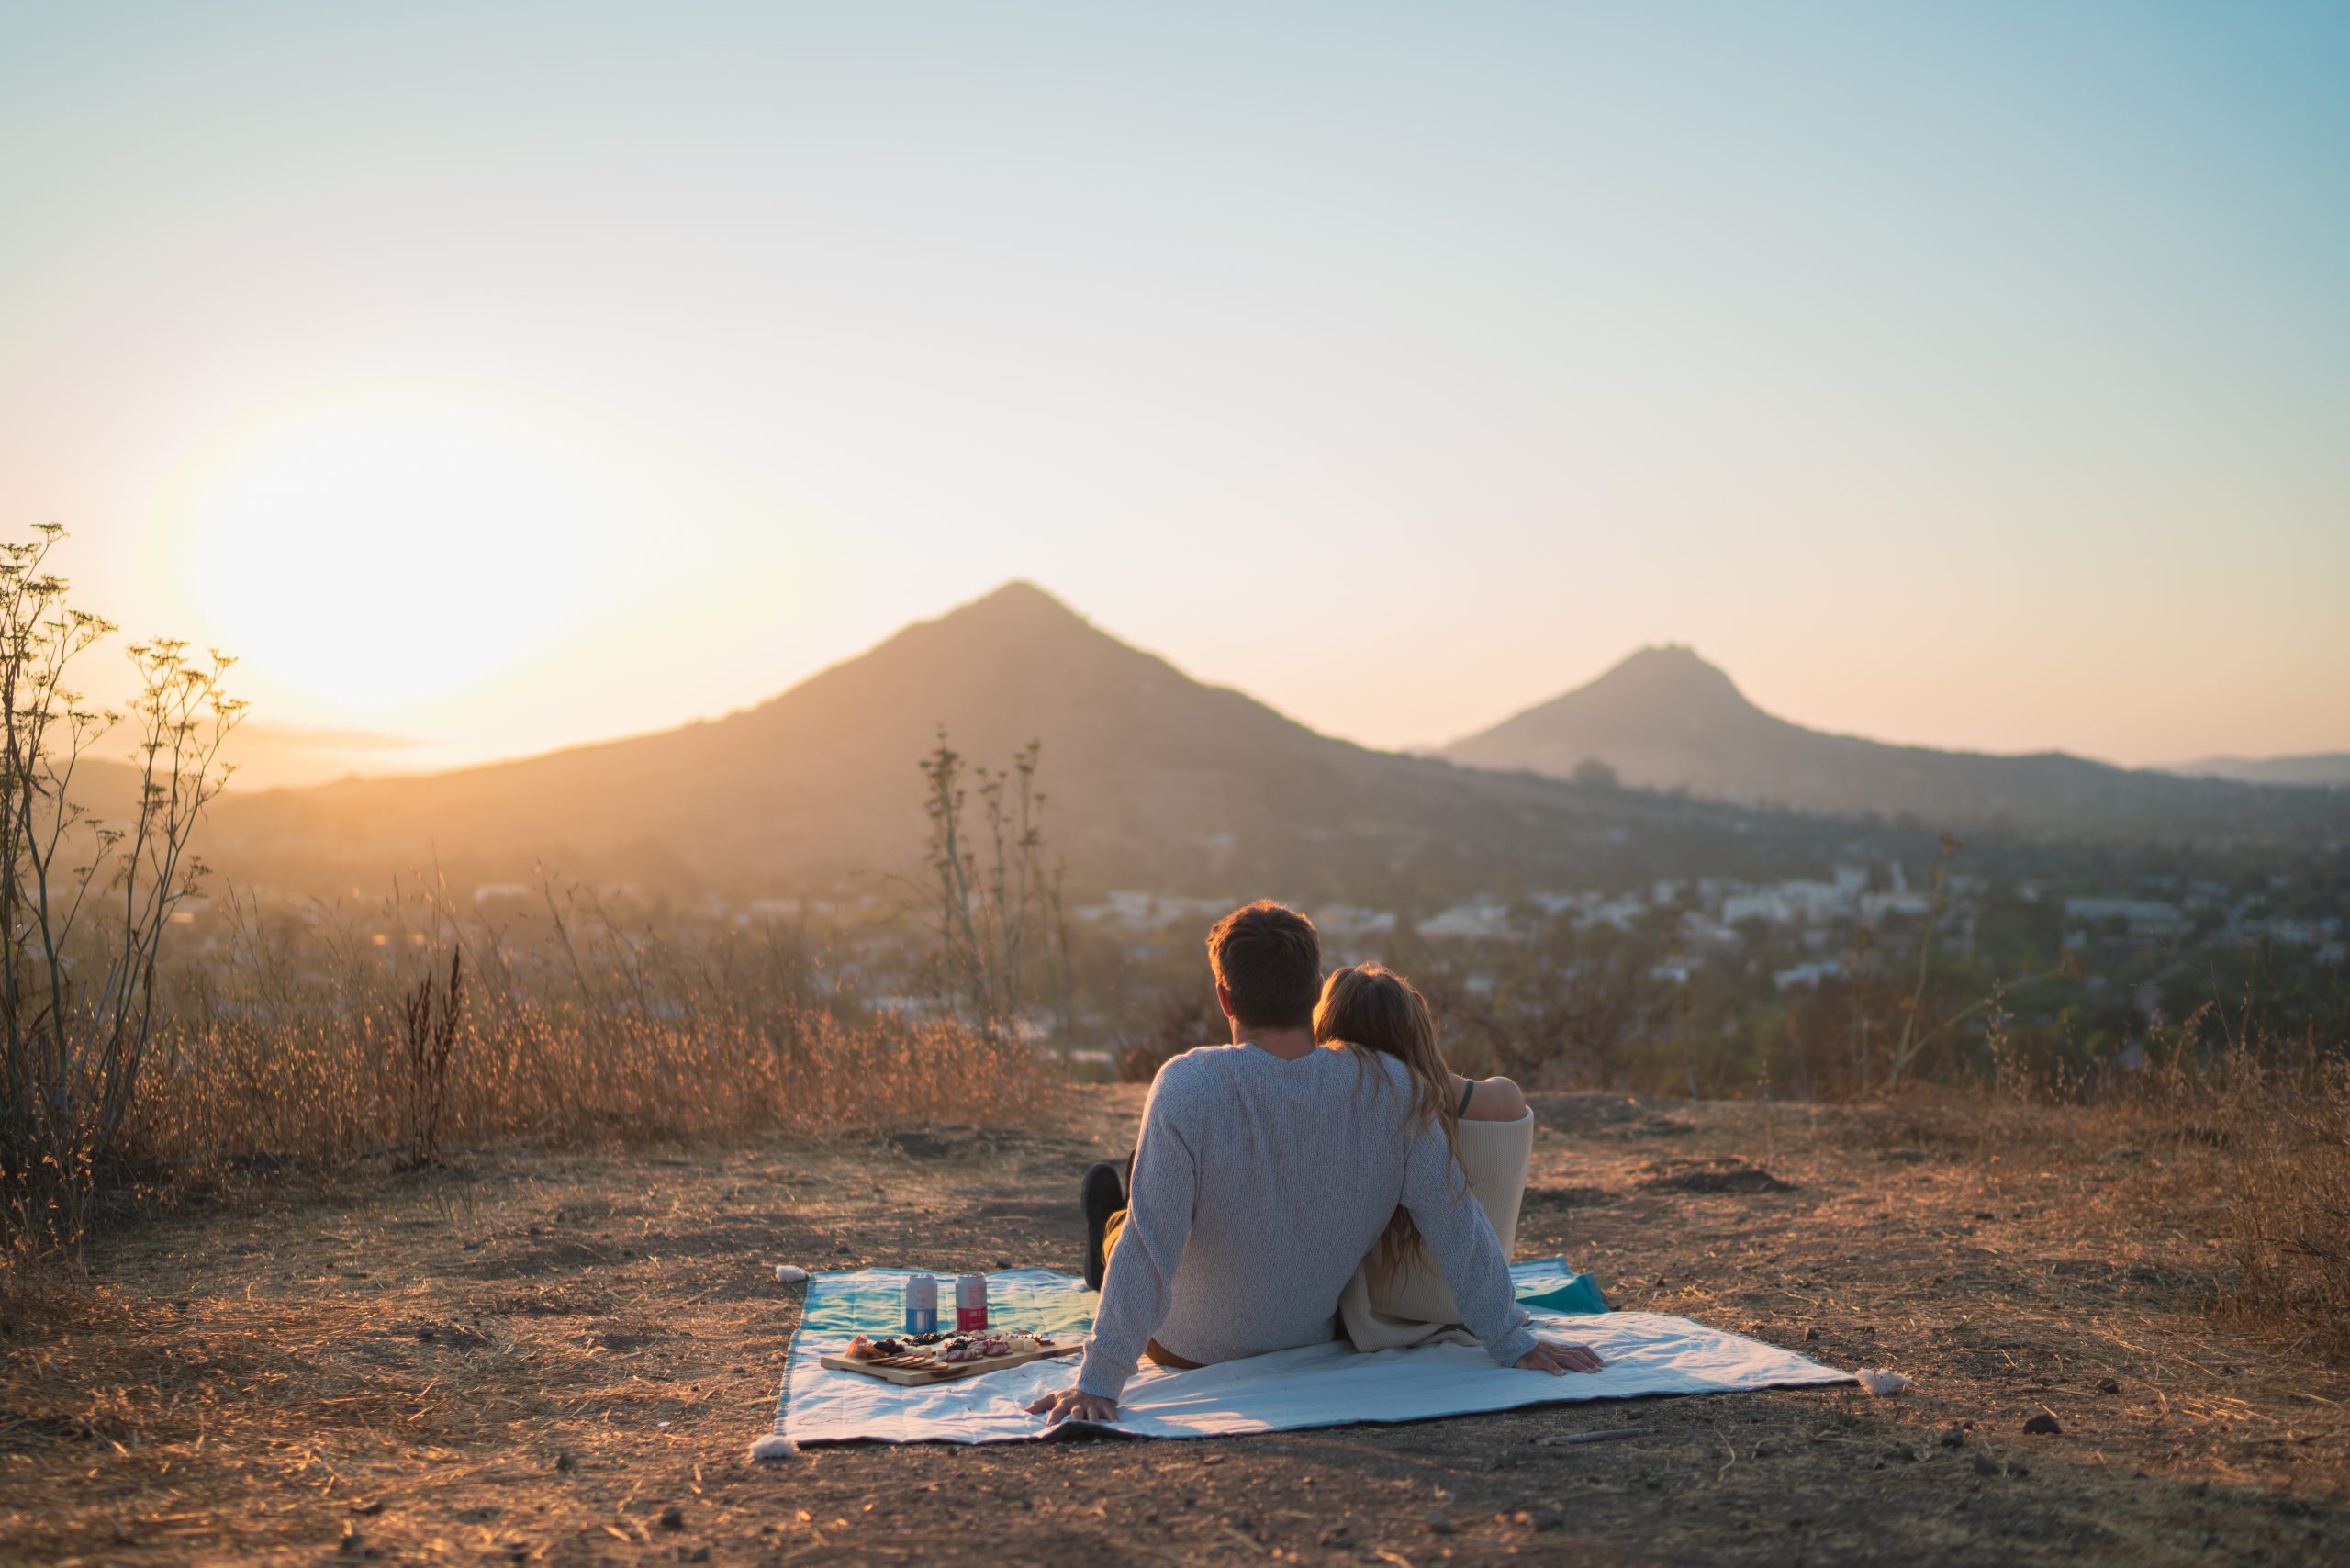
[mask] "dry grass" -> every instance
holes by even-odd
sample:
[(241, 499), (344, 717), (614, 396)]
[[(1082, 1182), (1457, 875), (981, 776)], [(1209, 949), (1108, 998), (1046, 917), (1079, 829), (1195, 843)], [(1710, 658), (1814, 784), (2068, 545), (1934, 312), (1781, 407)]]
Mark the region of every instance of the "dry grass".
[(2234, 1257), (2235, 1275), (2230, 1288), (2230, 1305), (2255, 1319), (2303, 1334), (2335, 1360), (2350, 1359), (2350, 1061), (2336, 1059), (2297, 1073), (2248, 1065), (2212, 1103), (2208, 1138), (2198, 1123), (2185, 1126), (2186, 1136), (2206, 1145), (2204, 1159), (2223, 1219), (2220, 1233)]
[[(623, 1554), (659, 1540), (662, 1507), (697, 1502), (703, 1467), (729, 1470), (772, 1398), (775, 1359), (793, 1295), (771, 1279), (776, 1260), (847, 1267), (899, 1247), (966, 1268), (994, 1265), (992, 1248), (1043, 1246), (1016, 1220), (979, 1229), (964, 1222), (960, 1176), (852, 1139), (699, 1142), (686, 1150), (500, 1151), (449, 1168), (300, 1191), (280, 1185), (234, 1214), (185, 1211), (93, 1239), (86, 1271), (0, 1272), (0, 1562), (135, 1555), (144, 1561), (317, 1559), (351, 1527), (369, 1547), (396, 1538), (395, 1556), (532, 1556), (555, 1533)], [(1031, 1129), (1013, 1139), (934, 1128), (941, 1148), (1008, 1148), (1079, 1165), (1106, 1148)], [(915, 1238), (907, 1222), (917, 1213), (957, 1215)], [(646, 1490), (647, 1462), (663, 1472), (659, 1493)], [(875, 1176), (895, 1177), (884, 1201)]]
[[(135, 1549), (146, 1560), (264, 1560), (284, 1552), (309, 1559), (369, 1531), (387, 1477), (404, 1475), (409, 1493), (464, 1495), (421, 1551), (498, 1551), (490, 1531), (455, 1528), (499, 1517), (503, 1488), (526, 1474), (556, 1478), (613, 1446), (612, 1430), (651, 1431), (696, 1397), (616, 1350), (697, 1316), (691, 1300), (640, 1304), (632, 1314), (610, 1286), (520, 1280), (474, 1282), (454, 1268), (432, 1289), (404, 1282), (384, 1262), (405, 1249), (341, 1232), (330, 1211), (309, 1216), (318, 1234), (290, 1234), (263, 1220), (269, 1248), (236, 1247), (176, 1282), (187, 1295), (165, 1297), (89, 1281), (71, 1289), (52, 1273), (0, 1282), (0, 1489), (17, 1495), (4, 1529), (11, 1560), (48, 1561), (71, 1552), (109, 1558)], [(568, 1525), (590, 1532), (628, 1515), (607, 1506), (584, 1509)], [(249, 1259), (250, 1274), (232, 1291), (219, 1278)]]
[[(9, 1384), (19, 1404), (5, 1412), (5, 1447), (19, 1452), (53, 1443), (153, 1463), (175, 1453), (191, 1459), (215, 1444), (229, 1444), (212, 1464), (330, 1481), (340, 1459), (366, 1444), (477, 1443), (495, 1435), (501, 1413), (496, 1398), (441, 1398), (366, 1350), (368, 1343), (419, 1326), (387, 1321), (376, 1303), (322, 1292), (301, 1301), (162, 1300), (49, 1274), (18, 1274), (0, 1298), (26, 1343), (11, 1356)], [(498, 1353), (492, 1339), (471, 1335), (478, 1352)]]
[[(442, 1126), (443, 1141), (474, 1148), (517, 1138), (568, 1146), (605, 1139), (641, 1142), (774, 1131), (801, 1136), (857, 1135), (931, 1120), (993, 1125), (1035, 1114), (1058, 1091), (1057, 1067), (1029, 1047), (991, 1031), (884, 1013), (846, 1020), (823, 1012), (792, 1013), (779, 1028), (755, 1028), (725, 1017), (691, 1026), (620, 1018), (596, 1023), (533, 1010), (498, 1025), (467, 1025), (452, 1053)], [(400, 1148), (409, 1116), (408, 1062), (391, 1047), (391, 1025), (363, 1015), (347, 1026), (212, 1027), (173, 1038), (143, 1081), (131, 1129), (134, 1144), (152, 1160), (183, 1171), (265, 1160), (330, 1161)]]
[(2074, 1217), (2109, 1247), (2152, 1238), (2169, 1249), (2168, 1267), (2192, 1257), (2205, 1265), (2202, 1285), (2210, 1310), (2278, 1342), (2339, 1362), (2350, 1361), (2350, 1062), (2313, 1044), (2237, 1041), (2210, 1057), (2181, 1052), (2134, 1079), (2080, 1094), (2059, 1083), (2010, 1083), (2002, 1094), (1913, 1092), (1886, 1124), (1897, 1140), (1963, 1145), (2018, 1191), (2061, 1177), (2079, 1191)]
[[(782, 1135), (803, 1139), (854, 1137), (930, 1121), (999, 1126), (1036, 1117), (1063, 1090), (1061, 1065), (1004, 1028), (865, 1002), (817, 939), (773, 929), (680, 933), (643, 912), (611, 910), (597, 896), (547, 888), (543, 913), (492, 923), (414, 889), (368, 911), (263, 914), (230, 904), (227, 939), (173, 966), (120, 1137), (79, 1180), (15, 1195), (17, 1251), (75, 1243), (108, 1211), (218, 1191), (255, 1172), (321, 1170), (386, 1159), (395, 1170), (436, 1163), (444, 1149), (474, 1154), (505, 1145), (560, 1148)], [(95, 1185), (107, 1201), (94, 1210), (85, 1200)]]
[[(1076, 1266), (1073, 1191), (1085, 1164), (1129, 1147), (1139, 1090), (1073, 1090), (1049, 1126), (937, 1138), (498, 1152), (308, 1197), (282, 1189), (240, 1214), (187, 1212), (94, 1240), (87, 1293), (10, 1320), (0, 1351), (0, 1558), (139, 1562), (334, 1561), (348, 1527), (359, 1560), (630, 1563), (709, 1551), (713, 1562), (943, 1562), (1071, 1567), (1105, 1561), (1501, 1563), (1515, 1560), (1776, 1564), (1893, 1562), (2173, 1564), (2336, 1562), (2350, 1546), (2350, 1392), (2342, 1375), (2207, 1305), (2227, 1250), (2161, 1205), (2209, 1145), (2171, 1139), (2119, 1160), (2042, 1106), (1993, 1113), (1978, 1096), (1863, 1108), (1634, 1102), (1618, 1095), (1539, 1096), (1534, 1190), (1518, 1234), (1522, 1256), (1560, 1252), (1600, 1274), (1619, 1306), (1684, 1314), (1850, 1365), (1897, 1365), (1919, 1380), (1900, 1400), (1837, 1388), (1522, 1411), (1458, 1420), (1185, 1444), (1124, 1442), (814, 1450), (787, 1466), (745, 1466), (743, 1445), (767, 1424), (798, 1293), (774, 1283), (771, 1263)], [(1785, 1184), (1653, 1185), (1659, 1169), (1765, 1168)], [(1545, 1446), (1560, 1431), (1632, 1424), (1648, 1435), (1618, 1444)], [(2022, 1429), (2045, 1406), (2064, 1421), (2058, 1437)]]

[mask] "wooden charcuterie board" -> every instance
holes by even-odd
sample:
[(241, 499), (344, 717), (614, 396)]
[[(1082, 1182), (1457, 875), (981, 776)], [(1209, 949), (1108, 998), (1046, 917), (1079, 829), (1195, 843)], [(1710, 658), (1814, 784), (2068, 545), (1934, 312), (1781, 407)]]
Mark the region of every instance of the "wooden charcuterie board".
[(824, 1368), (859, 1372), (903, 1386), (922, 1386), (961, 1379), (1035, 1361), (1076, 1353), (1083, 1348), (1082, 1339), (1046, 1348), (1027, 1350), (977, 1361), (912, 1367), (883, 1365), (838, 1354), (825, 1354), (819, 1359)]

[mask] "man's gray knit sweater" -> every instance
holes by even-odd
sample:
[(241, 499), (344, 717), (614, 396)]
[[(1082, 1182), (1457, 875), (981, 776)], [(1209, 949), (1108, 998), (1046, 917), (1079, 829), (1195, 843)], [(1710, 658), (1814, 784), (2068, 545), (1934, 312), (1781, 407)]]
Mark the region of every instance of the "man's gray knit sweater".
[(1393, 1058), (1347, 1048), (1318, 1048), (1293, 1061), (1244, 1044), (1195, 1049), (1167, 1062), (1156, 1079), (1144, 1113), (1125, 1226), (1113, 1253), (1078, 1388), (1116, 1399), (1151, 1338), (1180, 1358), (1208, 1364), (1334, 1338), (1338, 1294), (1400, 1206), (1409, 1211), (1472, 1331), (1505, 1366), (1536, 1347), (1494, 1234), (1457, 1167), (1440, 1127), (1413, 1125), (1408, 1073)]

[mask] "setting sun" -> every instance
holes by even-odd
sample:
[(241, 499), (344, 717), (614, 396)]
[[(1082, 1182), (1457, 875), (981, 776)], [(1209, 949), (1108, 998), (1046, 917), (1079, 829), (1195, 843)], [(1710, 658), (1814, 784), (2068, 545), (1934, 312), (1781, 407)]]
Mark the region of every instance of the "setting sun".
[(164, 506), (164, 521), (185, 588), (208, 623), (218, 626), (254, 672), (365, 717), (479, 687), (543, 654), (621, 587), (612, 545), (620, 486), (607, 457), (532, 409), (480, 393), (436, 388), (366, 389), (309, 398), (268, 409), (242, 422), (191, 463)]

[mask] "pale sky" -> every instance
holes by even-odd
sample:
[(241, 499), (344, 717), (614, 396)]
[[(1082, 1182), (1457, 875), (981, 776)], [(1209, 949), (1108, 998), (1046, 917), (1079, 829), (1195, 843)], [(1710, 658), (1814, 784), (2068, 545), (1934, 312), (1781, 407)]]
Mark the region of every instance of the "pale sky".
[(2350, 7), (2321, 5), (911, 6), (56, 6), (0, 1), (0, 530), (59, 521), (82, 599), (126, 626), (237, 649), (259, 720), (338, 731), (314, 767), (436, 765), (655, 728), (744, 705), (1014, 576), (1036, 579), (1111, 631), (1329, 732), (1378, 745), (1442, 743), (1583, 681), (1643, 643), (1689, 642), (1775, 712), (1818, 727), (1958, 747), (2069, 750), (2131, 763), (2350, 747)]

